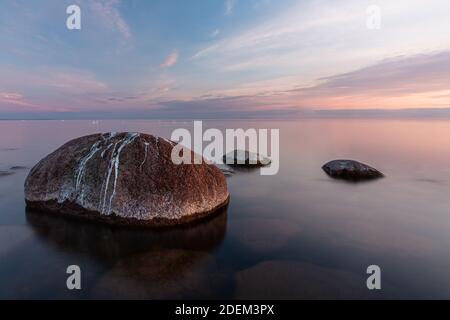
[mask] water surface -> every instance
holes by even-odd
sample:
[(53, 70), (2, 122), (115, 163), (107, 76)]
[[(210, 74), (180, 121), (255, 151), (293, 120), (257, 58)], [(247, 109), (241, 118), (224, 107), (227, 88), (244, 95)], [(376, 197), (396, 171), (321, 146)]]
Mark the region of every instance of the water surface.
[[(134, 131), (154, 134), (169, 138), (173, 129), (181, 127), (192, 129), (192, 122), (154, 121), (0, 121), (0, 171), (13, 172), (9, 175), (0, 175), (0, 298), (37, 298), (41, 299), (106, 298), (175, 299), (190, 298), (285, 298), (289, 299), (342, 298), (450, 298), (450, 121), (422, 120), (341, 120), (328, 119), (289, 121), (206, 121), (204, 127), (227, 128), (280, 128), (280, 172), (275, 176), (261, 176), (258, 170), (239, 172), (227, 179), (232, 200), (226, 210), (209, 219), (188, 227), (155, 231), (114, 227), (26, 211), (23, 198), (23, 183), (30, 168), (43, 157), (70, 139), (91, 133), (115, 131)], [(321, 166), (330, 160), (341, 158), (357, 159), (373, 166), (385, 173), (386, 178), (366, 183), (346, 183), (330, 179), (322, 172)], [(380, 265), (382, 272), (382, 290), (374, 292), (366, 289), (366, 268), (373, 264)], [(66, 267), (73, 264), (80, 265), (82, 272), (82, 291), (66, 290)]]

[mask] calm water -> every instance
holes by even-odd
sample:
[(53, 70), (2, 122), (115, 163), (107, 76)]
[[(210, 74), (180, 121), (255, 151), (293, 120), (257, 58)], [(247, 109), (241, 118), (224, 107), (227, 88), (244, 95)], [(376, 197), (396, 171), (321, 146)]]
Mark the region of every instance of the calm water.
[[(113, 131), (136, 131), (155, 134), (169, 138), (173, 129), (181, 127), (192, 129), (192, 122), (130, 121), (0, 121), (0, 170), (9, 170), (14, 166), (27, 167), (13, 169), (14, 175), (0, 176), (0, 298), (154, 298), (207, 298), (450, 298), (450, 121), (376, 120), (303, 120), (299, 121), (233, 121), (207, 121), (204, 126), (222, 128), (280, 128), (280, 173), (274, 177), (260, 176), (258, 171), (239, 172), (227, 179), (231, 195), (231, 202), (226, 212), (194, 226), (165, 230), (127, 229), (94, 224), (26, 211), (23, 198), (23, 182), (30, 168), (43, 157), (70, 139), (91, 133)], [(331, 180), (321, 171), (321, 164), (336, 158), (351, 158), (371, 164), (386, 174), (384, 179), (367, 183), (354, 184)], [(375, 292), (366, 290), (366, 267), (374, 263), (382, 268), (382, 290)], [(66, 267), (73, 264), (80, 265), (82, 272), (82, 291), (66, 290)]]

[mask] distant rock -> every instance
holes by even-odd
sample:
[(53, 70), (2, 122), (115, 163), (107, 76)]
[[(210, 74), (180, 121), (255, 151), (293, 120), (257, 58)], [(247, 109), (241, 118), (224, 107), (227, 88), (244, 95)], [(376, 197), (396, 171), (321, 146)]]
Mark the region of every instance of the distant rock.
[(185, 223), (210, 214), (228, 203), (229, 196), (225, 177), (216, 166), (205, 163), (198, 165), (191, 164), (175, 165), (171, 159), (171, 153), (175, 143), (165, 139), (138, 133), (109, 133), (96, 134), (75, 139), (67, 143), (40, 161), (30, 172), (25, 182), (25, 197), (28, 208), (37, 210), (67, 214), (114, 223), (154, 225), (168, 225)]
[(223, 160), (225, 164), (233, 166), (258, 167), (265, 166), (270, 164), (271, 160), (264, 156), (245, 150), (235, 150), (223, 156)]
[(0, 170), (0, 177), (2, 177), (12, 175), (15, 173), (11, 171), (6, 171)]
[(352, 181), (365, 180), (380, 178), (384, 176), (381, 172), (365, 164), (352, 160), (335, 160), (327, 163), (321, 168), (330, 176), (337, 179), (352, 180)]
[(13, 166), (9, 168), (11, 169), (9, 170), (24, 170), (28, 168), (24, 166)]

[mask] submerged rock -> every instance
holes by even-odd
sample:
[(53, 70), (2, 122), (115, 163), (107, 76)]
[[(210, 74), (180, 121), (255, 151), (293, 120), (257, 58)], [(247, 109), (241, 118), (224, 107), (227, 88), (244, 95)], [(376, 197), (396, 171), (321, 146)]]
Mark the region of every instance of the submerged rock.
[(9, 170), (17, 170), (15, 171), (20, 170), (24, 170), (28, 168), (24, 166), (13, 166), (9, 168), (11, 169)]
[(235, 171), (229, 166), (225, 164), (216, 164), (216, 165), (221, 171), (225, 176), (230, 176), (236, 173), (235, 172)]
[(232, 223), (228, 235), (238, 241), (240, 247), (245, 248), (246, 252), (251, 252), (253, 255), (258, 254), (269, 254), (283, 249), (297, 236), (301, 233), (301, 229), (295, 222), (288, 219), (281, 219), (257, 217), (258, 218), (247, 218), (239, 219)]
[(381, 172), (365, 164), (352, 160), (336, 160), (328, 162), (322, 168), (328, 175), (334, 178), (348, 180), (355, 180), (353, 181), (362, 180), (368, 180), (373, 179), (380, 178), (384, 176)]
[(228, 285), (217, 271), (217, 263), (213, 256), (205, 252), (198, 251), (171, 249), (151, 250), (142, 254), (130, 256), (119, 261), (101, 277), (90, 293), (92, 299), (193, 299), (204, 299), (213, 297), (214, 289)]
[(12, 175), (15, 173), (11, 171), (6, 171), (0, 170), (0, 177)]
[(304, 262), (284, 260), (268, 260), (236, 273), (235, 282), (236, 289), (234, 298), (239, 300), (254, 299), (268, 300), (274, 299), (367, 299), (371, 297), (371, 293), (365, 286), (366, 279), (359, 274), (337, 268), (324, 267)]
[(248, 150), (235, 150), (223, 156), (223, 160), (225, 164), (230, 165), (236, 166), (257, 167), (265, 166), (270, 164), (271, 160), (268, 158), (259, 154), (247, 151)]
[(185, 223), (210, 214), (228, 203), (229, 196), (225, 177), (218, 168), (205, 162), (199, 165), (189, 164), (175, 165), (171, 159), (171, 152), (176, 143), (150, 135), (135, 133), (96, 134), (75, 139), (67, 143), (40, 161), (30, 172), (25, 182), (25, 197), (28, 208), (67, 214), (115, 223), (157, 225), (168, 225)]

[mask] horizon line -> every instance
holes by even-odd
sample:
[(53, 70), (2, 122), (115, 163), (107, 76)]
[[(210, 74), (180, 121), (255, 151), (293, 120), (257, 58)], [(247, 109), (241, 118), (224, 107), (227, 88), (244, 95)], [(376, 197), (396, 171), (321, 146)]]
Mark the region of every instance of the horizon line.
[(257, 112), (214, 112), (208, 113), (202, 112), (186, 114), (169, 112), (165, 113), (146, 111), (125, 114), (121, 112), (58, 112), (32, 113), (25, 115), (19, 113), (0, 116), (0, 121), (17, 120), (120, 120), (194, 120), (198, 119), (213, 120), (289, 120), (293, 119), (356, 118), (370, 119), (403, 118), (450, 118), (450, 107), (443, 108), (420, 108), (386, 109), (377, 108), (367, 109), (313, 109), (309, 110), (301, 109), (262, 110)]

